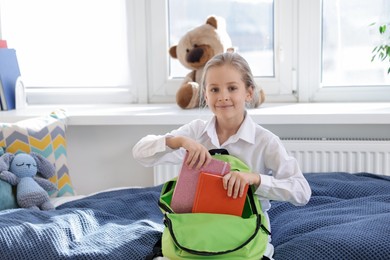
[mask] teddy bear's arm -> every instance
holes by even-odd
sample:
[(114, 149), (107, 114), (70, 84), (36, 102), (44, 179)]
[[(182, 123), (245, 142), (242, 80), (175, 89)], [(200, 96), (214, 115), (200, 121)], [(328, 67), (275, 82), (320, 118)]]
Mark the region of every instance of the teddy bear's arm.
[(17, 185), (19, 181), (19, 178), (14, 174), (13, 173), (6, 170), (0, 173), (0, 179), (12, 185)]
[[(192, 71), (188, 73), (185, 77), (182, 82), (182, 85), (190, 82), (196, 82), (196, 71)], [(199, 83), (198, 84), (199, 86)]]
[(34, 179), (44, 190), (49, 191), (56, 191), (58, 190), (56, 186), (51, 182), (43, 178), (39, 177), (34, 177)]

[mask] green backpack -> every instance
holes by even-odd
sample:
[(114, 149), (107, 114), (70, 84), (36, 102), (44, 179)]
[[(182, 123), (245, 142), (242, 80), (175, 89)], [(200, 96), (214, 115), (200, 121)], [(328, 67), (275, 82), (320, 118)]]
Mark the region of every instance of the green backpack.
[[(187, 213), (175, 214), (171, 208), (170, 204), (176, 183), (176, 178), (164, 183), (161, 193), (159, 203), (160, 208), (164, 214), (164, 223), (166, 227), (163, 232), (161, 243), (162, 256), (172, 259), (232, 259), (236, 260), (241, 259), (261, 259), (266, 249), (270, 233), (268, 230), (268, 224), (261, 209), (261, 206), (254, 192), (254, 187), (250, 187), (248, 191), (242, 217), (232, 215), (220, 214), (196, 213)], [(212, 157), (230, 163), (232, 171), (237, 171), (250, 172), (249, 168), (240, 160), (232, 156), (225, 154), (216, 154)]]

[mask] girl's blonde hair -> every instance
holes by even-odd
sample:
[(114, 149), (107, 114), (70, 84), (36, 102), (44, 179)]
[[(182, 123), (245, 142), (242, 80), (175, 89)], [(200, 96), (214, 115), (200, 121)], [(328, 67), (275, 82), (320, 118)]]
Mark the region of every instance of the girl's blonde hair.
[(226, 53), (219, 54), (215, 56), (207, 62), (204, 68), (201, 80), (200, 97), (200, 107), (206, 107), (205, 96), (204, 97), (206, 85), (205, 80), (206, 76), (209, 69), (213, 67), (217, 67), (225, 65), (229, 65), (231, 66), (241, 73), (242, 79), (245, 84), (246, 88), (252, 88), (253, 92), (251, 101), (246, 103), (246, 108), (255, 108), (259, 106), (263, 97), (260, 97), (260, 87), (256, 84), (252, 73), (249, 65), (243, 57), (237, 53), (233, 52), (224, 52)]

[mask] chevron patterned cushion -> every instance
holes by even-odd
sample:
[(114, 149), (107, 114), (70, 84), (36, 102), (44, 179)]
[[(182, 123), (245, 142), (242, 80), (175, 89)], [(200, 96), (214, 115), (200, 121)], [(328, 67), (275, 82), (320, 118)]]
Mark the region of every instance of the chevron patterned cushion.
[(0, 147), (4, 147), (6, 151), (11, 153), (22, 152), (28, 153), (33, 152), (38, 153), (45, 157), (55, 165), (56, 171), (56, 175), (49, 179), (57, 186), (58, 191), (50, 194), (51, 197), (60, 197), (66, 195), (76, 195), (72, 185), (68, 169), (65, 132), (66, 126), (66, 114), (62, 111), (55, 111), (49, 115), (25, 120), (14, 123), (0, 123)]

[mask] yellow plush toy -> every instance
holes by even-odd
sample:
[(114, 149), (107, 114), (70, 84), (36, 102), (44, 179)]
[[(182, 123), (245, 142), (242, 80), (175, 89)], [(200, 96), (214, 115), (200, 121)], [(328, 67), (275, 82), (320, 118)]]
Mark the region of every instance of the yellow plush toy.
[[(215, 16), (211, 16), (207, 18), (206, 23), (187, 32), (180, 40), (177, 45), (172, 46), (169, 51), (171, 57), (178, 60), (182, 65), (191, 71), (187, 74), (178, 90), (176, 94), (176, 102), (178, 106), (184, 109), (191, 109), (199, 106), (200, 94), (200, 82), (205, 64), (214, 56), (221, 53), (229, 51), (234, 51), (232, 44), (231, 39), (226, 30), (226, 24), (224, 18)], [(261, 99), (259, 103), (260, 105), (263, 101), (264, 97), (263, 91), (260, 96)]]

